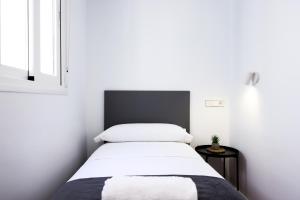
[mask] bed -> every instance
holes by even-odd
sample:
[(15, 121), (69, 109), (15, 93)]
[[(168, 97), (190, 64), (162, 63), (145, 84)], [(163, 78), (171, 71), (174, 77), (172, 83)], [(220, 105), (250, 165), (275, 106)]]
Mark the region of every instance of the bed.
[[(173, 176), (188, 177), (192, 179), (195, 184), (197, 189), (198, 199), (229, 200), (240, 200), (244, 198), (235, 188), (211, 167), (198, 155), (190, 145), (182, 142), (172, 142), (166, 141), (152, 142), (133, 141), (129, 142), (117, 142), (115, 143), (107, 142), (102, 145), (94, 152), (80, 169), (72, 176), (68, 182), (64, 184), (54, 196), (53, 199), (58, 200), (80, 200), (102, 199), (101, 194), (105, 181), (111, 177), (118, 176), (156, 176), (160, 177)], [(104, 128), (108, 129), (120, 124), (141, 123), (158, 123), (175, 124), (185, 129), (189, 133), (190, 113), (190, 91), (105, 91), (104, 120)]]

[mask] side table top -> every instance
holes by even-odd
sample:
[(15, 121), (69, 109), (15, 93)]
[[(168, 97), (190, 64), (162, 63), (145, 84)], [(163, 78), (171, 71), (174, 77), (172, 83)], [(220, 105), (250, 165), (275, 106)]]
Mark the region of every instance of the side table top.
[(201, 145), (196, 147), (195, 148), (195, 149), (199, 154), (211, 157), (237, 157), (239, 155), (239, 151), (236, 149), (231, 147), (225, 146), (219, 146), (225, 149), (225, 152), (221, 153), (214, 153), (207, 150), (207, 148), (211, 146), (212, 145)]

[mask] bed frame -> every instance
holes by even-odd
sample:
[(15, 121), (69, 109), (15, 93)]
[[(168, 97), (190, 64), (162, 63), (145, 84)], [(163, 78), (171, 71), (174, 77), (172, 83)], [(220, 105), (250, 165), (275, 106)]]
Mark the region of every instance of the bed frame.
[(184, 128), (189, 132), (190, 130), (190, 91), (126, 91), (112, 90), (104, 91), (104, 130), (114, 125), (120, 124), (131, 123), (169, 123), (178, 125)]

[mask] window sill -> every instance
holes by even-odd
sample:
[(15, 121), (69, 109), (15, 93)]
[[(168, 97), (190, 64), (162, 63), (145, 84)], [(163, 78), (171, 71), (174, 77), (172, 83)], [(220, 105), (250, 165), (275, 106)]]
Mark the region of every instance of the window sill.
[(40, 87), (32, 85), (28, 86), (9, 85), (1, 85), (0, 83), (0, 93), (4, 92), (11, 93), (25, 93), (38, 94), (42, 94), (61, 95), (66, 95), (68, 94), (67, 90), (68, 91), (64, 86), (54, 87)]

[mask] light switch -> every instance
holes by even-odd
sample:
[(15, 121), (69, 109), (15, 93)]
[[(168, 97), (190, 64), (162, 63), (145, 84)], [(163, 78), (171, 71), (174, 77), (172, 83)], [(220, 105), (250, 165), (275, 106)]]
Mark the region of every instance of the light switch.
[(205, 106), (208, 107), (224, 107), (225, 105), (225, 104), (224, 100), (220, 99), (212, 99), (210, 100), (205, 100)]

